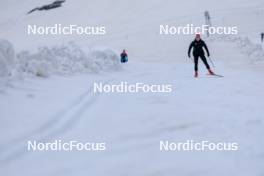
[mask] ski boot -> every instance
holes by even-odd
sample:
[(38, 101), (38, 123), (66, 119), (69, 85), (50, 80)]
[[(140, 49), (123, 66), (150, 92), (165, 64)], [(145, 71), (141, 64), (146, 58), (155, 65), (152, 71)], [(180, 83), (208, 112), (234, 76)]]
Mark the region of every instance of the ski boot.
[(215, 73), (210, 69), (208, 69), (209, 75), (215, 75)]
[(196, 70), (194, 77), (197, 78), (198, 76), (198, 72)]

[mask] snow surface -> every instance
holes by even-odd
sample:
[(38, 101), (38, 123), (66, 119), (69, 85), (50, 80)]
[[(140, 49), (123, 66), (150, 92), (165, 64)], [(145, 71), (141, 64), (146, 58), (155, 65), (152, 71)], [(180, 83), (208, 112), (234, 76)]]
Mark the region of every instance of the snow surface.
[(13, 47), (11, 43), (5, 40), (0, 40), (0, 77), (6, 77), (10, 75), (11, 71), (14, 66), (15, 60), (15, 53)]
[[(205, 175), (224, 176), (222, 175), (259, 176), (264, 175), (263, 104), (264, 90), (263, 73), (263, 46), (261, 47), (259, 32), (263, 32), (264, 2), (260, 0), (249, 1), (245, 0), (200, 1), (190, 0), (183, 1), (169, 0), (165, 2), (161, 0), (148, 1), (144, 0), (125, 1), (119, 0), (100, 0), (96, 1), (84, 0), (66, 1), (61, 8), (48, 11), (35, 12), (30, 15), (25, 15), (30, 9), (51, 2), (47, 0), (24, 0), (22, 4), (19, 0), (5, 0), (0, 6), (0, 38), (6, 39), (0, 41), (0, 134), (0, 174), (8, 176), (25, 175), (30, 176), (59, 175), (136, 176)], [(187, 47), (194, 36), (158, 36), (159, 24), (183, 25), (187, 23), (204, 24), (203, 13), (206, 9), (210, 11), (213, 24), (224, 25), (238, 25), (240, 30), (239, 36), (205, 38), (216, 66), (215, 73), (224, 74), (224, 78), (207, 77), (205, 67), (200, 64), (200, 79), (193, 79), (193, 65), (191, 59), (187, 59)], [(27, 24), (51, 25), (55, 23), (72, 24), (105, 25), (109, 30), (106, 36), (96, 37), (70, 36), (26, 36), (25, 31)], [(74, 140), (81, 141), (106, 142), (108, 149), (104, 152), (56, 152), (52, 151), (40, 152), (27, 152), (27, 140), (51, 141), (58, 139), (65, 141)], [(115, 84), (125, 81), (131, 83), (142, 82), (152, 84), (172, 84), (173, 92), (169, 94), (140, 93), (136, 94), (92, 94), (93, 81)], [(213, 151), (199, 152), (159, 152), (159, 140), (182, 142), (191, 139), (196, 141), (207, 140), (214, 142), (239, 142), (239, 150), (234, 152)], [(118, 52), (124, 48), (128, 49), (129, 63), (122, 66), (118, 63)]]
[(110, 49), (89, 49), (83, 50), (77, 45), (71, 42), (65, 45), (52, 47), (40, 47), (36, 53), (32, 54), (28, 51), (23, 51), (19, 53), (15, 57), (13, 45), (4, 40), (0, 42), (1, 55), (0, 62), (1, 72), (0, 76), (12, 78), (33, 76), (46, 77), (50, 75), (72, 75), (78, 73), (97, 73), (101, 71), (112, 70), (117, 70), (121, 68), (120, 60), (118, 55), (114, 51)]

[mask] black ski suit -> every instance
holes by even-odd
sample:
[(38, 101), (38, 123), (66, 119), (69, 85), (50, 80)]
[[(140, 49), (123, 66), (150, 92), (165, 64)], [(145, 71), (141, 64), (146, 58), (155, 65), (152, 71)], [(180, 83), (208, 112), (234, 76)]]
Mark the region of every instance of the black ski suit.
[(206, 51), (208, 56), (210, 56), (209, 50), (208, 50), (207, 46), (204, 41), (200, 39), (199, 41), (196, 40), (192, 41), (189, 47), (188, 51), (188, 55), (190, 58), (190, 53), (192, 48), (193, 48), (194, 64), (195, 62), (194, 70), (197, 71), (198, 71), (198, 60), (200, 56), (202, 60), (208, 70), (210, 69), (210, 67), (204, 54), (204, 52), (203, 47), (204, 47)]

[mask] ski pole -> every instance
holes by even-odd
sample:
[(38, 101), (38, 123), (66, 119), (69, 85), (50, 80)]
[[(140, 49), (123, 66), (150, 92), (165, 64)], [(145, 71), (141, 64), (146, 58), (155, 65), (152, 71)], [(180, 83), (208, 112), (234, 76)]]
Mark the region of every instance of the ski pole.
[(213, 67), (215, 68), (215, 66), (211, 58), (209, 57), (208, 57)]

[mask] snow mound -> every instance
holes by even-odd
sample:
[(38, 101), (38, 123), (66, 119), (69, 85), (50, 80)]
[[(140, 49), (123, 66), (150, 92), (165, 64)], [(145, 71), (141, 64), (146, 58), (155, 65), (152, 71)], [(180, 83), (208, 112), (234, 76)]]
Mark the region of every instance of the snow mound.
[(220, 36), (212, 38), (212, 40), (213, 40), (225, 41), (235, 43), (240, 51), (244, 54), (250, 58), (252, 63), (260, 62), (264, 62), (264, 51), (261, 45), (260, 44), (256, 44), (252, 43), (248, 37), (234, 36), (227, 35), (225, 36)]
[(0, 40), (0, 77), (6, 77), (10, 75), (11, 74), (11, 70), (13, 69), (15, 61), (15, 53), (13, 47), (11, 43), (5, 40)]
[(3, 41), (0, 45), (0, 54), (1, 52), (0, 60), (1, 76), (8, 76), (11, 72), (15, 75), (24, 76), (34, 76), (47, 77), (50, 75), (71, 75), (77, 73), (97, 73), (101, 71), (116, 70), (120, 68), (121, 66), (118, 55), (114, 51), (110, 49), (83, 50), (82, 48), (72, 42), (64, 45), (52, 47), (40, 47), (36, 53), (30, 53), (29, 51), (25, 51), (18, 53), (16, 57), (12, 46), (9, 42)]

